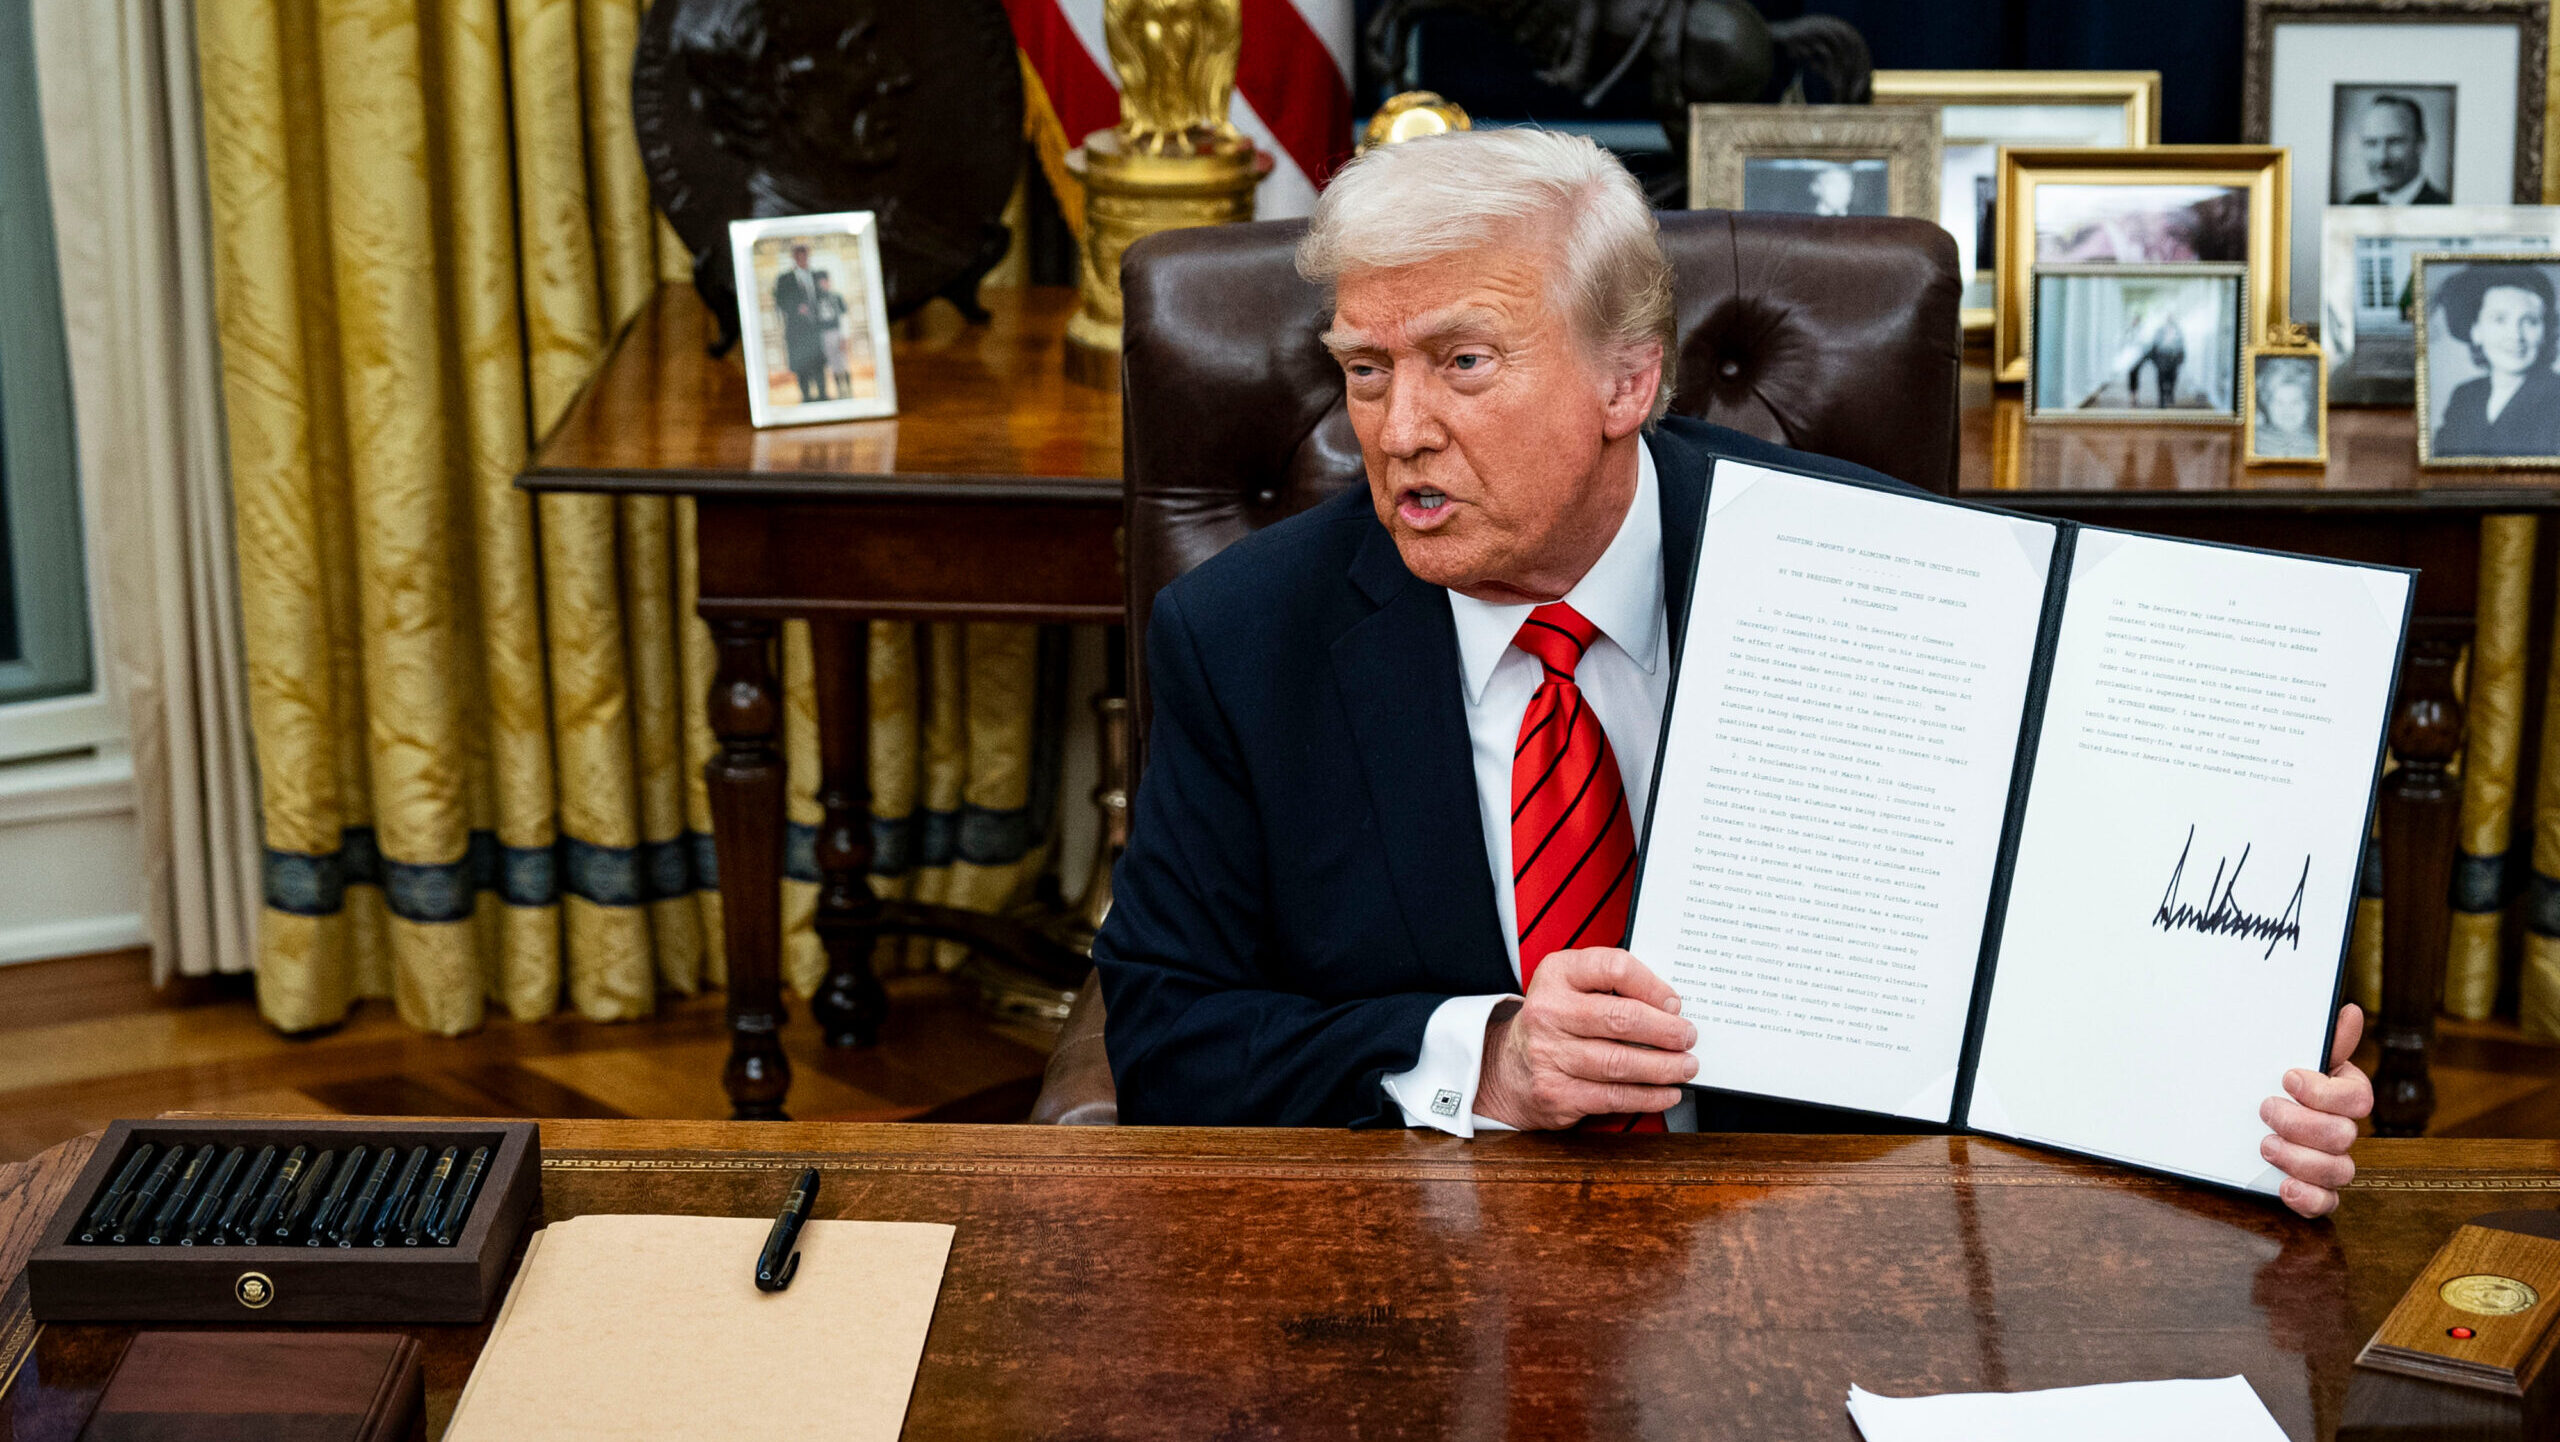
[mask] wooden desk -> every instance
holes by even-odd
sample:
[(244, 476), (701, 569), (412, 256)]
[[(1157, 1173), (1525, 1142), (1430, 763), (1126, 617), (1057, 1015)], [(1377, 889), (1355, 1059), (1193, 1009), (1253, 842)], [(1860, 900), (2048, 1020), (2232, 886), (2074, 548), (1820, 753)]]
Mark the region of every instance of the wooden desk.
[[(804, 1163), (826, 1169), (821, 1215), (952, 1222), (959, 1227), (906, 1425), (908, 1438), (1301, 1436), (1854, 1438), (1843, 1404), (1850, 1382), (1887, 1393), (2006, 1389), (2243, 1372), (2293, 1439), (2328, 1438), (2339, 1417), (2351, 1356), (2454, 1225), (2479, 1212), (2560, 1202), (2560, 1142), (2372, 1141), (2358, 1148), (2362, 1174), (2333, 1223), (2304, 1222), (2275, 1207), (1973, 1138), (1504, 1136), (1464, 1143), (1434, 1133), (546, 1121), (546, 1214), (645, 1211), (764, 1215)], [(0, 1174), (0, 1377), (0, 1442), (69, 1442), (131, 1328), (29, 1325), (20, 1270), (30, 1238), (92, 1143), (84, 1138)], [(486, 1329), (408, 1327), (426, 1343), (431, 1438), (445, 1423)]]
[(724, 921), (732, 1047), (723, 1083), (739, 1118), (781, 1118), (788, 1087), (779, 968), (785, 770), (774, 646), (782, 618), (809, 619), (821, 737), (818, 929), (830, 958), (829, 976), (810, 1008), (832, 1043), (875, 1041), (887, 1004), (869, 963), (873, 939), (885, 931), (957, 938), (1071, 988), (1081, 979), (1081, 960), (1018, 929), (959, 908), (876, 900), (870, 889), (867, 621), (1116, 622), (1125, 613), (1117, 555), (1121, 415), (1117, 395), (1067, 384), (1062, 369), (1063, 326), (1076, 301), (1072, 288), (989, 289), (990, 324), (971, 328), (941, 306), (900, 327), (893, 348), (902, 414), (892, 419), (757, 431), (749, 423), (743, 366), (705, 354), (714, 321), (690, 287), (662, 287), (517, 482), (528, 490), (684, 495), (696, 500), (701, 615), (711, 624), (719, 659), (708, 712), (723, 749), (707, 769)]
[(2459, 836), (2461, 787), (2449, 766), (2462, 750), (2465, 720), (2454, 673), (2473, 632), (2479, 573), (2479, 522), (2487, 516), (2560, 510), (2560, 475), (2550, 471), (2421, 471), (2417, 465), (2411, 409), (2341, 408), (2329, 412), (2330, 461), (2325, 465), (2251, 468), (2240, 465), (2240, 428), (2111, 423), (2027, 423), (2017, 389), (1996, 390), (1979, 359), (1967, 363), (1961, 390), (1959, 492), (1966, 499), (2105, 525), (2418, 569), (2414, 616), (2389, 738), (2398, 766), (2383, 783), (2380, 844), (2384, 886), (2384, 987), (2375, 1122), (2386, 1134), (2419, 1135), (2435, 1104), (2428, 1068), (2451, 924), (2450, 903)]

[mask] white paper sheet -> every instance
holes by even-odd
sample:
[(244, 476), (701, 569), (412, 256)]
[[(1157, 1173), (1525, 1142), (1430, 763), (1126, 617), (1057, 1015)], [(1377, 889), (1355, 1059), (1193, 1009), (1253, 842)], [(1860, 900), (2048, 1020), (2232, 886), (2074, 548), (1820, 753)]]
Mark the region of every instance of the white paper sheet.
[(2051, 524), (1724, 461), (1715, 470), (1632, 921), (1630, 949), (1674, 986), (1699, 1031), (1697, 1084), (1942, 1121), (1948, 1119), (2056, 528)]
[(2260, 1100), (2277, 1092), (2283, 1071), (2317, 1063), (2355, 893), (2369, 802), (2409, 582), (2407, 575), (2091, 529), (2079, 538), (2005, 920), (1969, 1121), (1983, 1129), (2270, 1192), (2279, 1179), (2258, 1154)]
[(2011, 1393), (1970, 1393), (1908, 1398), (1883, 1397), (1852, 1385), (1847, 1407), (1865, 1442), (2157, 1442), (2285, 1442), (2285, 1435), (2243, 1376), (2216, 1379), (2144, 1381)]

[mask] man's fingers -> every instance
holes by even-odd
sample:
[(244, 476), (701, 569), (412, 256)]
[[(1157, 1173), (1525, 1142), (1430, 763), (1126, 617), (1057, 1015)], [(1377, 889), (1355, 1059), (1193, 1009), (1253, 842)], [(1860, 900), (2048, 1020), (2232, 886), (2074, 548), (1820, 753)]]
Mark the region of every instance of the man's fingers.
[(2335, 1191), (2318, 1187), (2296, 1180), (2289, 1179), (2279, 1185), (2278, 1196), (2288, 1206), (2304, 1217), (2317, 1218), (2334, 1211), (2341, 1200)]
[(2324, 1190), (2334, 1191), (2352, 1180), (2355, 1169), (2351, 1158), (2296, 1144), (2276, 1135), (2261, 1139), (2261, 1154), (2271, 1164), (2293, 1179)]
[(1557, 1068), (1570, 1076), (1592, 1082), (1654, 1086), (1675, 1085), (1689, 1080), (1697, 1071), (1696, 1059), (1684, 1051), (1660, 1050), (1608, 1041), (1577, 1038), (1565, 1041), (1557, 1051)]
[(1677, 1104), (1682, 1094), (1677, 1087), (1646, 1086), (1618, 1083), (1577, 1082), (1570, 1095), (1571, 1105), (1583, 1116), (1625, 1113), (1661, 1112)]
[(2350, 1063), (2344, 1063), (2335, 1074), (2323, 1076), (2301, 1068), (2291, 1071), (2283, 1077), (2285, 1090), (2301, 1105), (2312, 1110), (2350, 1119), (2359, 1119), (2370, 1113), (2374, 1101), (2370, 1079)]
[(1539, 974), (1543, 976), (1560, 961), (1565, 964), (1562, 977), (1576, 992), (1614, 992), (1654, 1009), (1668, 1012), (1676, 1009), (1676, 998), (1671, 988), (1631, 954), (1618, 948), (1590, 948), (1552, 954), (1540, 963)]
[(2363, 1013), (2357, 1005), (2348, 1003), (2341, 1007), (2332, 1054), (2329, 1065), (2332, 1072), (2347, 1064), (2360, 1042), (2363, 1028)]
[(2352, 1147), (2357, 1135), (2355, 1123), (2345, 1117), (2313, 1110), (2284, 1098), (2270, 1098), (2261, 1104), (2261, 1120), (2278, 1136), (2291, 1143), (2325, 1152), (2342, 1155)]
[(1564, 1034), (1684, 1053), (1696, 1040), (1696, 1027), (1680, 1017), (1625, 995), (1571, 992), (1549, 1000), (1543, 1009), (1547, 1020)]

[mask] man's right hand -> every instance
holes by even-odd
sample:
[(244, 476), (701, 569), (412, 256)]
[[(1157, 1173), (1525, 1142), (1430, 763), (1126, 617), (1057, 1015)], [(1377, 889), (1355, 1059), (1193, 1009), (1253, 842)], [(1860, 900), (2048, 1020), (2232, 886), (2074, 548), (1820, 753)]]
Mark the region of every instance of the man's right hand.
[(1695, 1076), (1699, 1064), (1687, 1051), (1696, 1042), (1696, 1028), (1678, 1015), (1679, 1002), (1668, 986), (1631, 954), (1615, 947), (1552, 952), (1539, 963), (1521, 1005), (1498, 1012), (1489, 1022), (1474, 1112), (1523, 1130), (1570, 1128), (1588, 1115), (1663, 1111), (1680, 1101), (1679, 1084)]

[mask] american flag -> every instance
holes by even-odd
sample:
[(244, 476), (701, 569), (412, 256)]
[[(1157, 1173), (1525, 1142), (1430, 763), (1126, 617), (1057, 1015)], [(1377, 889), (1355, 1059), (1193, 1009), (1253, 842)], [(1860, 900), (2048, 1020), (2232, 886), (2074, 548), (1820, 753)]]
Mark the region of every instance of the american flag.
[[(1350, 87), (1354, 37), (1353, 0), (1241, 0), (1241, 48), (1229, 119), (1275, 162), (1257, 195), (1256, 219), (1305, 216), (1312, 208), (1318, 187), (1351, 153)], [(1103, 33), (1104, 0), (1005, 0), (1025, 67), (1028, 124), (1045, 170), (1071, 224), (1081, 234), (1081, 196), (1062, 170), (1062, 155), (1092, 132), (1119, 122), (1118, 93)]]

